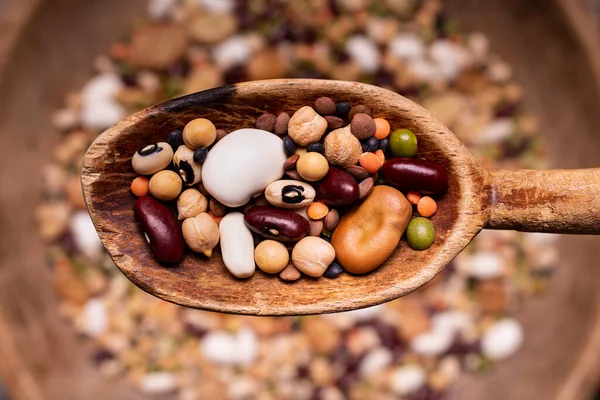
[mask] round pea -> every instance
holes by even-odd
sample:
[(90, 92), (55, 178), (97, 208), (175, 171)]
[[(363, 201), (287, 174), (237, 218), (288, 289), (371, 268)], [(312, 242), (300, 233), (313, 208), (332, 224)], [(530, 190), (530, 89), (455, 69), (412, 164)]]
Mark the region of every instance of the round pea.
[(435, 240), (435, 229), (433, 223), (429, 219), (422, 217), (417, 217), (410, 221), (406, 231), (407, 241), (410, 247), (415, 250), (424, 250), (430, 247)]
[(289, 253), (285, 246), (281, 243), (273, 240), (264, 240), (256, 247), (254, 255), (257, 266), (264, 272), (272, 274), (281, 272), (287, 265), (289, 261)]
[(178, 174), (170, 170), (162, 170), (152, 176), (149, 182), (149, 191), (154, 197), (160, 200), (167, 201), (175, 199), (180, 194), (182, 187), (182, 180)]
[(398, 157), (412, 157), (416, 156), (418, 148), (417, 143), (417, 139), (413, 132), (407, 129), (398, 129), (391, 133), (389, 137), (389, 147), (391, 152), (393, 156)]

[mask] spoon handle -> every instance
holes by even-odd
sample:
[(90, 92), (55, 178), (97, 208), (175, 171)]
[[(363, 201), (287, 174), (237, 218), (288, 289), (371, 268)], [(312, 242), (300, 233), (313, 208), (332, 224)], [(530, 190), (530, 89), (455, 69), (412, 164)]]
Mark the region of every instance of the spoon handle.
[(490, 170), (491, 184), (489, 192), (490, 217), (486, 228), (491, 229), (513, 230), (535, 232), (578, 234), (600, 234), (600, 167), (589, 169), (565, 170)]

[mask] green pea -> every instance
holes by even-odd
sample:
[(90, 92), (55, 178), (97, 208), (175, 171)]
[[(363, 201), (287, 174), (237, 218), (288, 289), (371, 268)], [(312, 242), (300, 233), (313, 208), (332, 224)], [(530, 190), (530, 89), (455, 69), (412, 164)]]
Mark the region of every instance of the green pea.
[(389, 140), (389, 147), (391, 152), (393, 156), (398, 157), (412, 157), (416, 156), (418, 148), (417, 143), (417, 139), (413, 132), (407, 129), (397, 129), (391, 133)]
[(418, 250), (424, 250), (430, 247), (435, 240), (435, 229), (433, 223), (429, 219), (422, 217), (417, 217), (409, 222), (406, 233), (409, 246), (413, 249)]

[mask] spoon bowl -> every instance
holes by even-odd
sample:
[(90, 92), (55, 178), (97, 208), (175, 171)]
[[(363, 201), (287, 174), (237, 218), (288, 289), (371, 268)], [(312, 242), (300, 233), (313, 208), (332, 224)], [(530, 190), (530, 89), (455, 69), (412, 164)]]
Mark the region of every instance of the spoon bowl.
[[(200, 92), (168, 101), (136, 113), (101, 134), (89, 148), (84, 158), (81, 178), (84, 196), (93, 222), (104, 245), (120, 270), (134, 283), (147, 292), (170, 302), (203, 310), (254, 315), (301, 315), (343, 311), (376, 305), (405, 295), (430, 281), (484, 228), (563, 233), (600, 234), (600, 169), (537, 171), (487, 171), (451, 131), (420, 106), (396, 93), (374, 86), (353, 82), (304, 79), (283, 79), (241, 83)], [(297, 282), (288, 283), (257, 270), (250, 279), (238, 280), (226, 270), (218, 250), (210, 259), (189, 250), (180, 264), (174, 267), (162, 266), (154, 257), (134, 218), (133, 206), (135, 198), (130, 191), (130, 183), (137, 175), (131, 167), (131, 158), (136, 150), (150, 143), (164, 141), (170, 131), (180, 128), (193, 119), (201, 117), (210, 119), (216, 126), (229, 132), (237, 129), (253, 127), (257, 117), (264, 113), (292, 112), (322, 96), (326, 96), (355, 105), (364, 104), (372, 110), (373, 115), (387, 119), (393, 129), (409, 128), (417, 135), (420, 157), (441, 163), (449, 172), (449, 192), (438, 199), (438, 211), (431, 219), (436, 229), (436, 241), (425, 251), (411, 250), (403, 239), (394, 253), (381, 267), (366, 275), (343, 274), (335, 279), (301, 277)]]

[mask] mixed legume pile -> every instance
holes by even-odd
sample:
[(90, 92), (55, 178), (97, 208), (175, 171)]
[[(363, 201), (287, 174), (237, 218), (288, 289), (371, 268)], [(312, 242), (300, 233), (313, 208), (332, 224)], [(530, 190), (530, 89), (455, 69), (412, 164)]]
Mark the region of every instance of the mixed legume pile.
[[(545, 154), (535, 120), (521, 108), (522, 88), (511, 79), (511, 67), (489, 51), (488, 39), (480, 33), (460, 33), (455, 22), (446, 18), (439, 1), (369, 0), (280, 2), (215, 0), (151, 1), (148, 23), (136, 26), (129, 40), (115, 44), (108, 55), (95, 60), (97, 73), (80, 92), (67, 95), (65, 108), (55, 114), (55, 125), (66, 134), (54, 151), (54, 162), (44, 167), (45, 197), (37, 212), (41, 236), (48, 241), (55, 286), (61, 301), (60, 312), (97, 345), (93, 360), (106, 376), (124, 375), (145, 393), (176, 392), (179, 399), (226, 398), (386, 398), (439, 399), (462, 370), (483, 371), (517, 351), (524, 333), (512, 315), (528, 297), (543, 290), (558, 260), (551, 236), (510, 232), (483, 231), (432, 283), (408, 296), (378, 307), (339, 314), (296, 318), (250, 318), (184, 309), (154, 298), (131, 285), (103, 251), (82, 200), (78, 172), (85, 149), (100, 131), (138, 109), (177, 95), (242, 80), (283, 77), (320, 77), (366, 81), (394, 90), (424, 105), (452, 130), (487, 166), (545, 168)], [(299, 273), (291, 269), (290, 278)]]
[[(354, 106), (321, 96), (310, 106), (301, 107), (291, 117), (285, 111), (278, 114), (265, 113), (256, 119), (256, 129), (248, 128), (217, 134), (217, 127), (207, 118), (193, 119), (182, 128), (168, 134), (168, 141), (147, 145), (134, 153), (131, 166), (138, 175), (131, 183), (131, 191), (139, 197), (134, 206), (135, 214), (156, 258), (163, 264), (176, 264), (183, 259), (185, 242), (191, 250), (210, 257), (219, 242), (224, 264), (232, 275), (245, 279), (254, 273), (256, 267), (269, 274), (279, 274), (286, 282), (298, 279), (301, 273), (313, 277), (335, 278), (344, 270), (357, 274), (367, 273), (382, 265), (393, 253), (405, 231), (409, 246), (416, 250), (427, 250), (435, 240), (434, 226), (427, 218), (437, 211), (435, 199), (421, 194), (443, 195), (448, 189), (448, 173), (441, 164), (416, 158), (418, 151), (417, 137), (409, 129), (392, 130), (386, 119), (371, 117), (371, 110), (363, 105)], [(178, 219), (183, 220), (181, 228), (167, 206), (156, 200), (166, 201), (177, 200)], [(403, 193), (391, 186), (401, 188), (416, 206), (421, 217), (411, 220), (412, 206)]]

